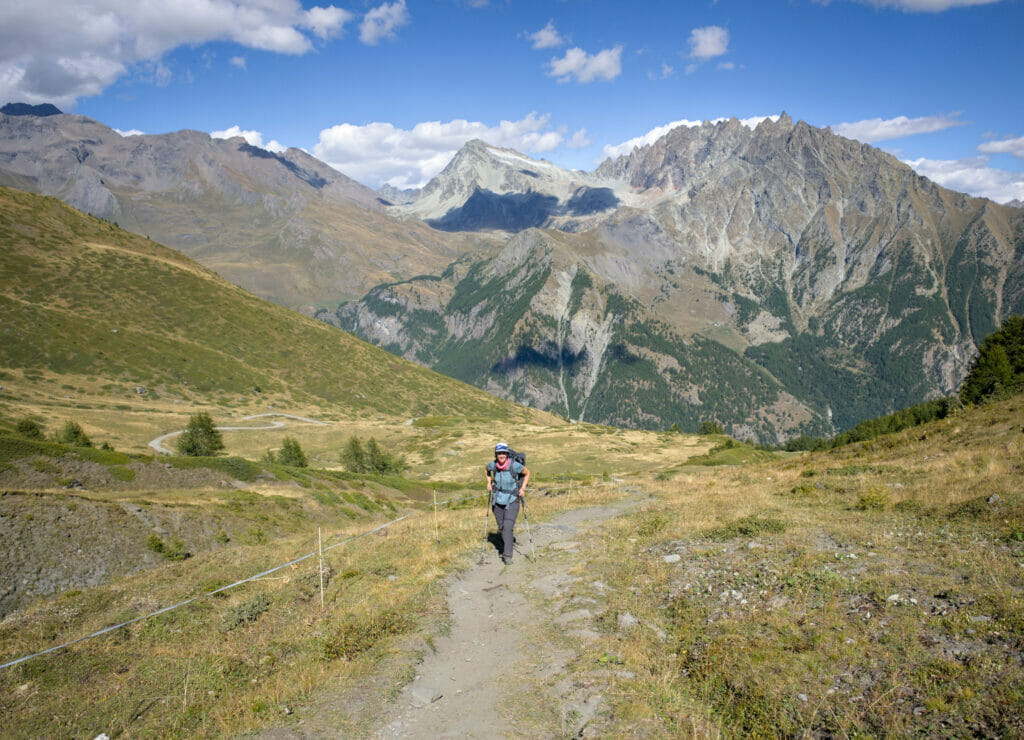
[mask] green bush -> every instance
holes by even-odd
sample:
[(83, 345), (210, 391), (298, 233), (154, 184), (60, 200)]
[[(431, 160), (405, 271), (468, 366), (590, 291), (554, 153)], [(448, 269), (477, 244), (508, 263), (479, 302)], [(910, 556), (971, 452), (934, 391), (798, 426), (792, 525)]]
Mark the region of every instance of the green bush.
[(188, 558), (192, 555), (184, 549), (184, 543), (180, 538), (176, 538), (169, 544), (165, 543), (156, 533), (149, 535), (146, 541), (146, 545), (148, 549), (173, 561), (181, 561)]
[(888, 494), (883, 490), (879, 488), (872, 488), (867, 491), (860, 494), (855, 508), (860, 511), (879, 510), (884, 510), (888, 503)]
[(272, 601), (268, 595), (261, 593), (234, 607), (224, 617), (224, 631), (229, 631), (254, 622), (271, 607)]
[(786, 527), (784, 521), (771, 517), (762, 517), (754, 514), (745, 517), (725, 525), (708, 531), (706, 536), (711, 539), (718, 540), (724, 540), (742, 536), (751, 537), (766, 533), (778, 533), (784, 531)]
[(92, 442), (78, 423), (71, 420), (67, 420), (55, 439), (59, 443), (75, 447), (92, 447)]
[(400, 611), (396, 609), (390, 609), (367, 618), (350, 617), (329, 637), (322, 644), (321, 652), (323, 659), (330, 660), (339, 658), (352, 659), (368, 651), (384, 638), (403, 633), (411, 629), (414, 623), (408, 611)]
[(130, 468), (123, 466), (111, 466), (109, 469), (113, 477), (124, 482), (129, 482), (135, 480), (136, 476), (135, 471)]
[(23, 418), (16, 423), (15, 431), (20, 435), (30, 439), (44, 439), (44, 431), (41, 425), (31, 418)]

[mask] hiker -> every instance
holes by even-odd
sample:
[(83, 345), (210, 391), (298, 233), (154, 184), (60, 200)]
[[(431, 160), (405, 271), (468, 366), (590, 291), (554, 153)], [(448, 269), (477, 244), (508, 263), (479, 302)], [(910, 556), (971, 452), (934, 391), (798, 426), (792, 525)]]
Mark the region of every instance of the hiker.
[(520, 506), (520, 500), (524, 493), (531, 474), (524, 464), (513, 459), (512, 452), (506, 443), (500, 441), (494, 448), (495, 459), (486, 465), (487, 489), (491, 496), (492, 508), (503, 543), (502, 561), (505, 565), (511, 563), (513, 557), (514, 535), (514, 527)]

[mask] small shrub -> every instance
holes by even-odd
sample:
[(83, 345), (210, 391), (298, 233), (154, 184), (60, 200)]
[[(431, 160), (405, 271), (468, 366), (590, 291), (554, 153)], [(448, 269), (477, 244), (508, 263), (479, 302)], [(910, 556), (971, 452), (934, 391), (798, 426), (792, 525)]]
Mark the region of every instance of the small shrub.
[(751, 537), (766, 533), (779, 533), (785, 530), (786, 526), (784, 522), (772, 517), (763, 517), (753, 514), (732, 522), (722, 527), (716, 528), (708, 531), (706, 536), (711, 539), (720, 540), (731, 539), (737, 537)]
[(190, 553), (184, 550), (184, 542), (179, 538), (173, 539), (170, 544), (166, 544), (158, 535), (154, 533), (147, 538), (146, 545), (148, 549), (167, 558), (172, 561), (181, 561), (190, 557)]
[(1008, 530), (1001, 534), (999, 539), (1003, 542), (1008, 544), (1015, 543), (1020, 543), (1024, 542), (1024, 529), (1017, 527)]
[(884, 510), (888, 503), (888, 494), (883, 490), (879, 488), (872, 488), (867, 491), (860, 493), (855, 508), (861, 511), (877, 511)]
[(957, 505), (953, 506), (949, 514), (949, 518), (960, 519), (978, 519), (988, 515), (992, 507), (988, 502), (988, 496), (980, 496)]
[(113, 477), (123, 482), (130, 482), (135, 480), (136, 476), (135, 471), (130, 468), (123, 466), (113, 466), (108, 469)]
[(393, 608), (368, 618), (351, 617), (323, 642), (321, 650), (322, 657), (327, 660), (355, 658), (369, 650), (386, 637), (401, 634), (412, 628), (413, 622), (407, 613)]
[(224, 628), (226, 632), (254, 622), (270, 608), (272, 601), (267, 594), (261, 593), (230, 609), (224, 618)]
[(663, 531), (668, 524), (666, 517), (658, 512), (644, 516), (637, 526), (637, 532), (640, 536), (647, 537), (651, 537)]
[(902, 513), (916, 514), (923, 511), (923, 505), (918, 499), (904, 499), (894, 504), (893, 509)]
[(31, 464), (32, 468), (38, 472), (46, 474), (56, 474), (60, 472), (60, 468), (56, 465), (48, 460), (40, 458), (33, 460)]
[(15, 427), (15, 431), (20, 435), (32, 439), (44, 439), (44, 431), (41, 425), (31, 418), (25, 418), (18, 421)]

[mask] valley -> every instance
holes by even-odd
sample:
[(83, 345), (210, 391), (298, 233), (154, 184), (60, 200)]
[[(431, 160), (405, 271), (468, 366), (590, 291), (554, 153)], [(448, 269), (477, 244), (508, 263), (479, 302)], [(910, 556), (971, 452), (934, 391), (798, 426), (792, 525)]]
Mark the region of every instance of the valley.
[[(137, 213), (146, 188), (128, 198), (106, 164), (60, 193), (38, 160), (0, 168), (5, 182), (54, 194), (0, 189), (0, 736), (375, 737), (470, 733), (538, 736), (837, 735), (1013, 736), (1024, 732), (1024, 498), (1024, 356), (1011, 314), (1021, 311), (1022, 225), (1017, 211), (940, 189), (874, 150), (780, 116), (751, 130), (734, 121), (679, 131), (589, 173), (572, 173), (476, 142), (432, 187), (389, 206), (296, 152), (269, 156), (183, 132), (210, 159), (317, 182), (346, 194), (347, 205), (316, 195), (285, 217), (353, 238), (354, 258), (328, 258), (349, 282), (317, 282), (277, 251), (265, 262), (230, 229), (261, 219), (238, 207), (267, 184), (231, 190), (230, 208), (203, 190), (201, 226), (231, 242), (186, 254), (63, 203), (75, 193)], [(526, 453), (532, 476), (514, 564), (501, 566), (481, 473), (499, 439)], [(943, 415), (811, 453), (761, 446), (808, 434), (824, 438), (888, 410), (949, 395)], [(184, 455), (173, 437), (204, 413), (221, 430), (223, 451)], [(985, 355), (976, 405), (954, 396), (985, 336), (1008, 325), (1000, 353)], [(56, 115), (100, 138), (80, 165), (126, 146), (84, 119)], [(516, 645), (511, 677), (482, 667), (507, 645)], [(353, 463), (352, 441), (386, 461), (378, 468)], [(46, 150), (64, 170), (65, 139)], [(516, 703), (488, 700), (511, 684)], [(508, 611), (521, 617), (490, 629)]]

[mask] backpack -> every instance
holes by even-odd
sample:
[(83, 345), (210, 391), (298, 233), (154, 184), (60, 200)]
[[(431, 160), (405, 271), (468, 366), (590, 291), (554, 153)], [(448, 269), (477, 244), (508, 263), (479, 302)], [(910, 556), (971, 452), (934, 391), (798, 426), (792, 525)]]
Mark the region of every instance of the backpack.
[[(521, 464), (522, 468), (526, 469), (526, 454), (522, 452), (518, 452), (510, 449), (509, 453), (512, 463), (517, 463)], [(517, 486), (522, 479), (524, 477), (522, 471), (516, 477)]]

